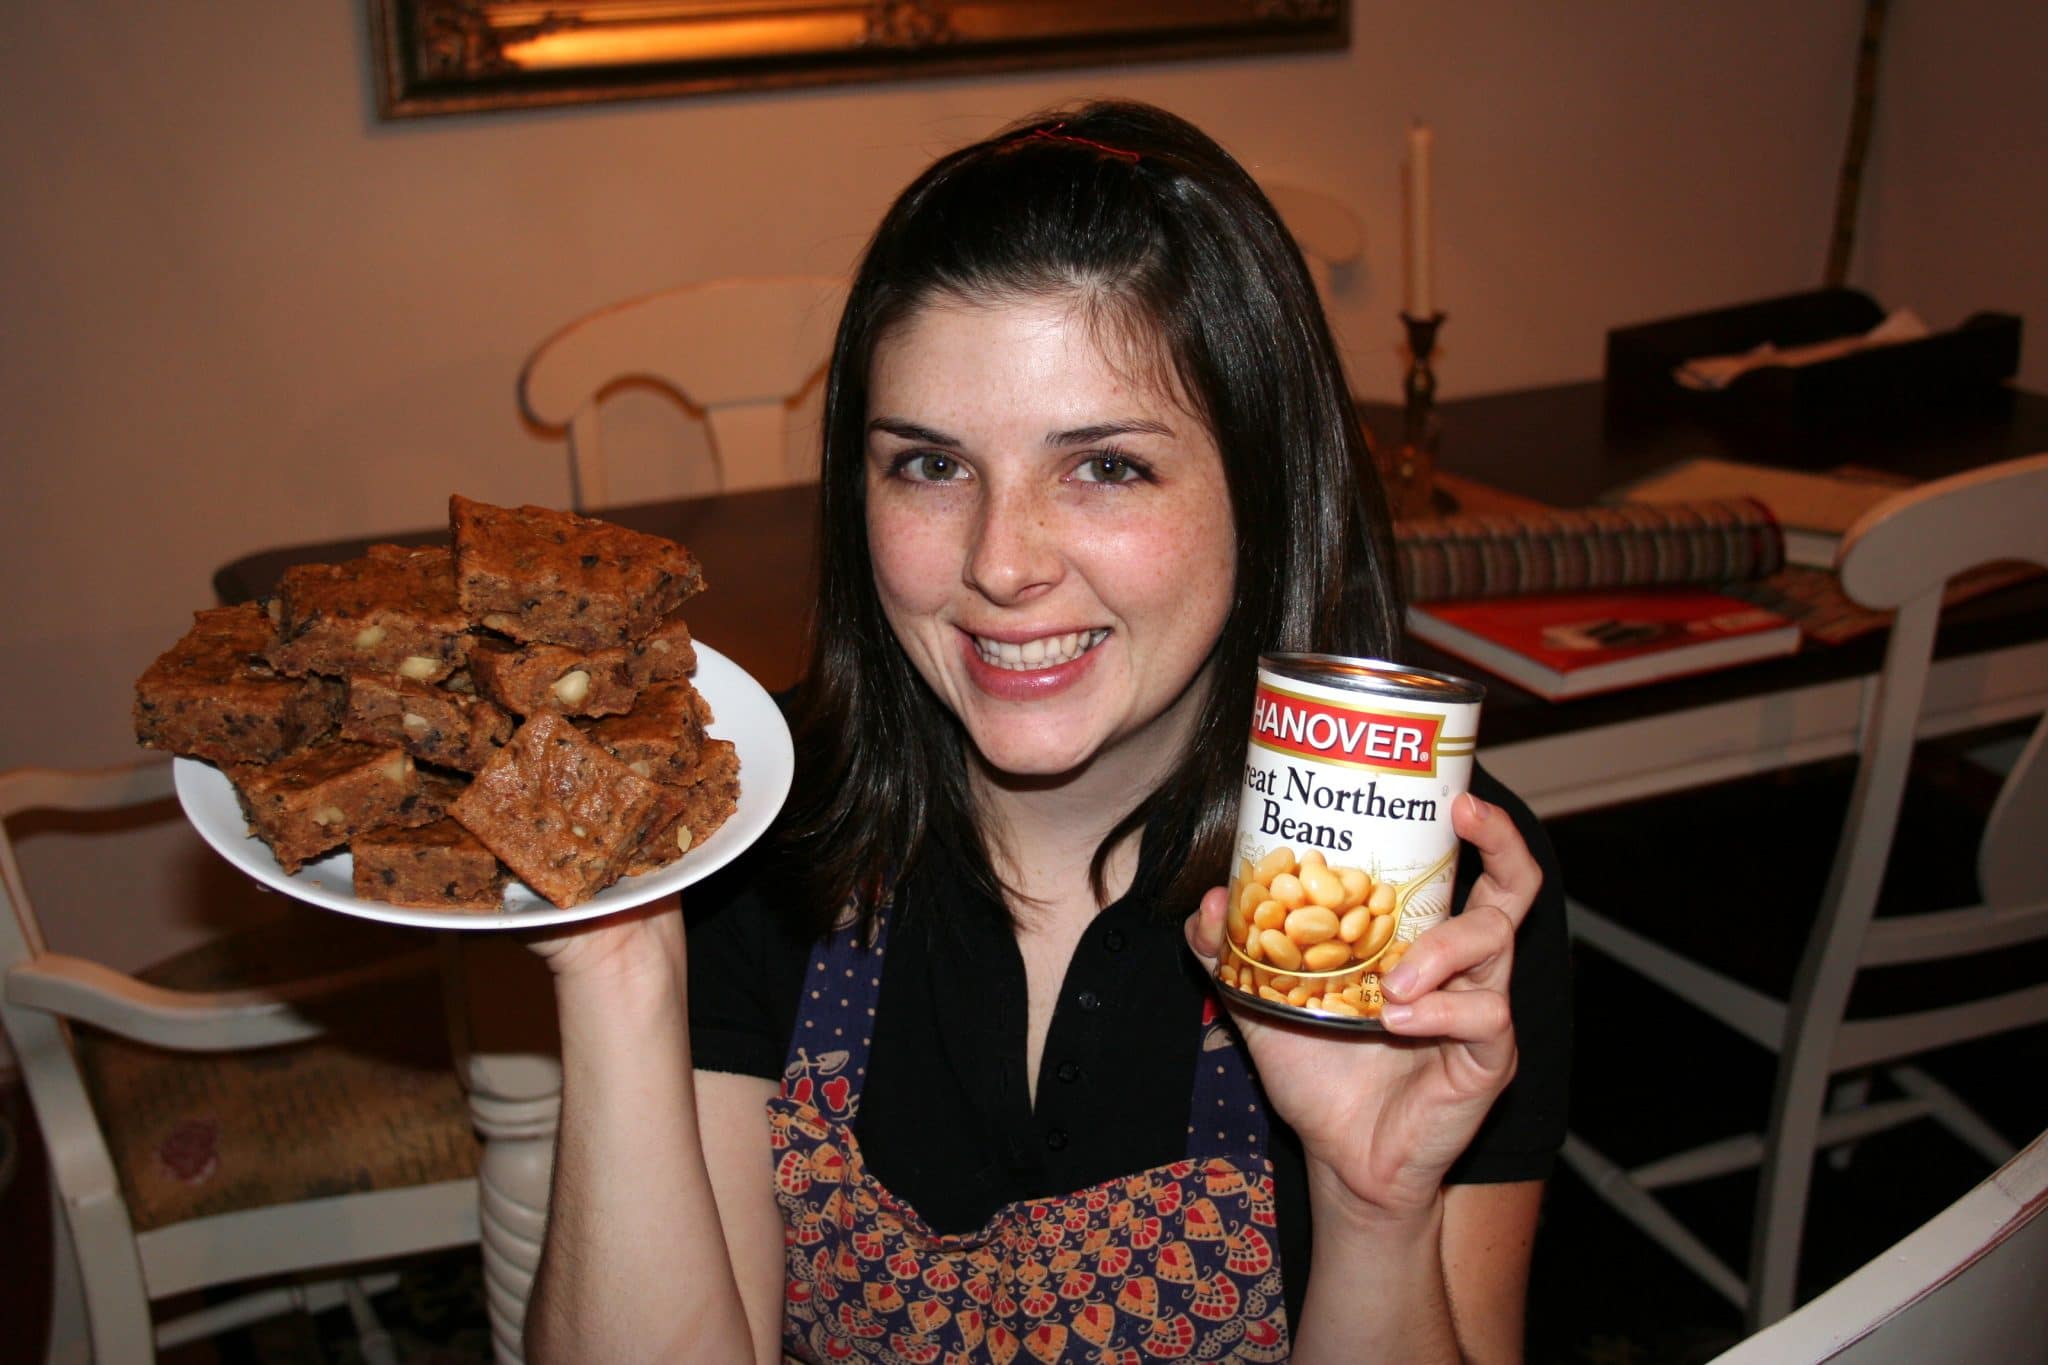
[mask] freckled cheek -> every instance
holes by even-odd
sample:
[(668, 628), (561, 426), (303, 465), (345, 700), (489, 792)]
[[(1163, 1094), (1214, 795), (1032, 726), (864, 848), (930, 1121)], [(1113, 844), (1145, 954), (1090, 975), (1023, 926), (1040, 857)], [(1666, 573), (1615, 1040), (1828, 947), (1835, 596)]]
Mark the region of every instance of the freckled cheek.
[(880, 514), (869, 517), (869, 550), (877, 589), (891, 618), (899, 620), (906, 614), (935, 609), (947, 600), (950, 586), (957, 583), (959, 551), (952, 538), (939, 532), (927, 519)]
[(1180, 519), (1101, 539), (1091, 546), (1089, 558), (1095, 569), (1090, 578), (1133, 603), (1167, 603), (1183, 611), (1198, 607), (1211, 593), (1227, 599), (1234, 579), (1237, 549), (1228, 523), (1217, 526), (1193, 526)]

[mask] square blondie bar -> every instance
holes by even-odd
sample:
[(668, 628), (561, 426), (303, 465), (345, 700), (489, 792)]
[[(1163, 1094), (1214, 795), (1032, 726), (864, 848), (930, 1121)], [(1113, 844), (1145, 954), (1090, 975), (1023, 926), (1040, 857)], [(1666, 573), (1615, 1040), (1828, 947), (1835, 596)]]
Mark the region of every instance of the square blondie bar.
[(625, 662), (627, 681), (637, 689), (687, 676), (695, 670), (697, 661), (693, 641), (686, 623), (680, 614), (667, 617), (653, 632), (633, 646)]
[(665, 810), (664, 788), (634, 773), (557, 713), (544, 712), (526, 720), (448, 811), (530, 887), (563, 909), (580, 904), (617, 879)]
[(678, 543), (571, 513), (530, 506), (504, 508), (453, 495), (450, 505), (461, 607), (484, 626), (514, 638), (592, 650), (630, 645), (648, 636), (704, 585), (695, 556)]
[(494, 911), (500, 908), (511, 874), (479, 840), (453, 818), (445, 817), (415, 828), (383, 828), (351, 839), (354, 893), (359, 897), (412, 907)]
[(582, 722), (584, 732), (641, 776), (680, 786), (696, 780), (700, 752), (705, 742), (706, 704), (688, 679), (656, 684), (644, 690), (630, 713)]
[(470, 671), (476, 690), (513, 714), (529, 716), (546, 710), (579, 717), (623, 714), (633, 708), (640, 689), (628, 679), (627, 663), (632, 654), (630, 647), (590, 650), (540, 643), (513, 646), (493, 640), (479, 640), (471, 650)]
[(253, 834), (265, 841), (286, 873), (295, 873), (304, 862), (343, 845), (357, 835), (389, 825), (428, 823), (445, 812), (444, 803), (429, 792), (409, 755), (401, 748), (329, 739), (269, 765), (232, 765), (225, 768)]
[(280, 672), (292, 675), (312, 673), (341, 677), (358, 672), (383, 672), (427, 682), (442, 680), (462, 664), (468, 653), (470, 623), (457, 600), (453, 553), (437, 546), (413, 548), (379, 545), (363, 557), (340, 564), (297, 565), (285, 570), (280, 589), (279, 642), (270, 649), (269, 660)]
[(343, 737), (369, 743), (401, 746), (419, 759), (467, 772), (479, 770), (513, 732), (516, 721), (496, 705), (482, 697), (389, 674), (355, 674), (347, 682), (347, 706), (340, 730)]
[(199, 610), (187, 635), (152, 663), (136, 683), (134, 717), (137, 738), (143, 746), (224, 763), (268, 763), (331, 732), (342, 708), (341, 686), (323, 679), (281, 677), (264, 656), (276, 639), (276, 626), (258, 604)]
[(628, 875), (642, 874), (673, 862), (716, 832), (735, 812), (740, 792), (740, 766), (736, 749), (729, 741), (713, 738), (705, 740), (700, 757), (686, 785), (668, 786), (669, 814), (631, 856), (625, 870)]

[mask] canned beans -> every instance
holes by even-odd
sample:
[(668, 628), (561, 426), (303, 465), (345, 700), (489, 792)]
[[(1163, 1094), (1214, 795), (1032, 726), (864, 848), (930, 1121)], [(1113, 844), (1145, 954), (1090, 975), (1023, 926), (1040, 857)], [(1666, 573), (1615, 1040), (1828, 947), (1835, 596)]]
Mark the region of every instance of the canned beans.
[(1458, 846), (1449, 813), (1472, 770), (1483, 689), (1464, 679), (1385, 661), (1312, 654), (1264, 654), (1259, 661), (1237, 829), (1237, 863), (1226, 914), (1227, 943), (1215, 975), (1253, 1008), (1341, 1029), (1376, 1030), (1382, 1010), (1380, 979), (1408, 950), (1407, 944), (1450, 914)]
[(1321, 850), (1300, 853), (1285, 845), (1274, 848), (1256, 863), (1242, 858), (1229, 889), (1225, 956), (1217, 975), (1224, 984), (1268, 1001), (1329, 1014), (1365, 1018), (1376, 1018), (1383, 1004), (1377, 980), (1407, 952), (1408, 942), (1395, 938), (1397, 889), (1358, 867), (1328, 865)]

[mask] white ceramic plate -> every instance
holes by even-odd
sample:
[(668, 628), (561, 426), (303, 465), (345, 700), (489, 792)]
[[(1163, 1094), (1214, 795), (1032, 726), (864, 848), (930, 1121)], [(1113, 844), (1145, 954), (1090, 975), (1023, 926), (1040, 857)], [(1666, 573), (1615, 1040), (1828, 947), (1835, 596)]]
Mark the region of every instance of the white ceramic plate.
[(245, 873), (280, 891), (319, 906), (373, 920), (413, 926), (470, 930), (560, 925), (596, 918), (631, 908), (684, 888), (730, 862), (764, 833), (782, 807), (793, 777), (793, 750), (789, 730), (776, 704), (756, 681), (726, 657), (698, 641), (695, 684), (714, 709), (713, 735), (733, 741), (739, 755), (741, 793), (735, 813), (709, 838), (674, 863), (650, 873), (623, 878), (584, 903), (561, 910), (515, 880), (497, 913), (413, 908), (358, 898), (353, 891), (353, 858), (344, 850), (305, 864), (296, 875), (286, 875), (267, 846), (249, 833), (230, 781), (211, 764), (182, 757), (175, 761), (175, 786), (186, 815), (209, 844)]

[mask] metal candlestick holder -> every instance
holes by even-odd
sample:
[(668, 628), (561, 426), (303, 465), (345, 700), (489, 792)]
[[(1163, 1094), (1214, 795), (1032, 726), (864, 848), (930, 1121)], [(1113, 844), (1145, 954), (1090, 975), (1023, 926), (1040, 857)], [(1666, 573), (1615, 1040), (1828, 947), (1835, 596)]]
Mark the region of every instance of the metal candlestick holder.
[(1403, 430), (1400, 445), (1385, 458), (1381, 472), (1390, 509), (1396, 519), (1425, 518), (1434, 515), (1434, 485), (1441, 421), (1435, 400), (1436, 382), (1431, 365), (1438, 332), (1447, 315), (1440, 312), (1421, 318), (1401, 313), (1407, 337), (1408, 364), (1403, 384)]

